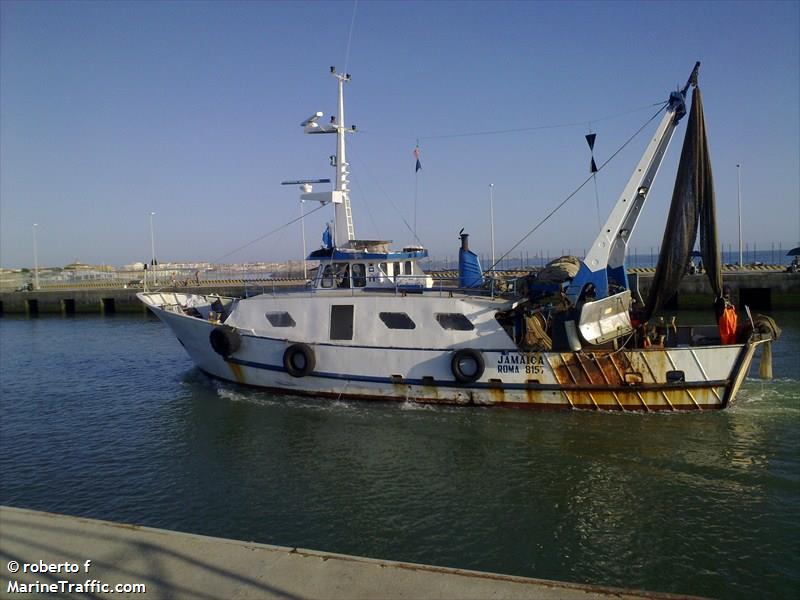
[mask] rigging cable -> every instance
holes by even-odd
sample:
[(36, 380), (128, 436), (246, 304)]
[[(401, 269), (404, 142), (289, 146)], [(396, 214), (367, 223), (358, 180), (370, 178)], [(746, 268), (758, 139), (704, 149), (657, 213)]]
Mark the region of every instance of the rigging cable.
[(351, 45), (352, 37), (356, 15), (356, 11), (358, 4), (358, 0), (354, 0), (353, 9), (349, 32), (346, 46), (344, 66), (344, 72), (347, 73), (348, 71), (349, 58)]
[(414, 181), (414, 193), (413, 216), (413, 232), (414, 238), (419, 245), (420, 242), (417, 233), (417, 209), (419, 190), (419, 172), (421, 169), (421, 164), (419, 159), (420, 153), (419, 144), (419, 140), (417, 139), (414, 155), (416, 159), (416, 163)]
[[(586, 121), (572, 122), (548, 125), (542, 125), (518, 128), (457, 133), (440, 135), (421, 136), (417, 139), (424, 139), (428, 140), (487, 135), (491, 135), (529, 131), (563, 128), (573, 127), (585, 125)], [(598, 122), (612, 119), (656, 106), (661, 106), (665, 103), (662, 101), (650, 104), (636, 108), (595, 119), (591, 122)]]
[(328, 205), (326, 204), (320, 204), (320, 206), (304, 214), (303, 216), (297, 217), (275, 229), (255, 239), (250, 241), (239, 247), (211, 261), (213, 263), (218, 263), (222, 260), (256, 243), (276, 233), (281, 231), (291, 225), (312, 214)]
[(596, 204), (596, 208), (598, 224), (598, 228), (602, 227), (603, 224), (601, 218), (600, 210), (599, 193), (597, 181), (596, 172), (592, 174), (592, 178), (594, 183), (594, 187)]
[[(489, 130), (438, 135), (426, 135), (413, 137), (400, 135), (395, 135), (383, 133), (377, 133), (373, 130), (359, 128), (359, 133), (390, 139), (415, 140), (418, 144), (420, 140), (429, 140), (491, 135), (565, 128), (575, 127), (584, 125), (588, 122), (584, 120), (572, 122), (540, 125), (518, 128), (512, 128), (496, 130)], [(663, 106), (663, 101), (662, 101), (627, 110), (587, 121), (590, 123), (600, 122), (613, 119), (638, 112), (657, 106)]]
[[(593, 178), (594, 172), (589, 176), (560, 203), (541, 220), (524, 236), (506, 252), (487, 270), (490, 271), (506, 257), (518, 247), (559, 210), (587, 184)], [(660, 109), (631, 136), (604, 162), (599, 166), (598, 171), (602, 170), (609, 162), (613, 159), (667, 107), (668, 102), (663, 102)]]
[[(376, 133), (367, 129), (359, 129), (360, 134), (367, 133), (379, 137), (408, 140), (427, 140), (501, 134), (553, 129), (575, 127), (585, 125), (587, 120), (580, 121), (515, 128), (469, 132), (463, 132), (450, 134), (436, 135), (428, 135), (413, 137), (380, 133)], [(661, 106), (663, 101), (657, 102), (590, 120), (595, 123), (613, 119), (657, 106)]]
[(591, 122), (588, 124), (589, 128), (589, 132), (585, 137), (589, 146), (591, 158), (590, 165), (590, 172), (593, 176), (596, 206), (597, 219), (598, 223), (598, 230), (602, 225), (600, 210), (599, 194), (596, 174), (597, 170), (596, 164), (594, 158), (594, 147), (596, 138), (596, 134), (592, 132)]
[(358, 178), (354, 177), (352, 181), (357, 188), (359, 192), (362, 199), (363, 205), (366, 209), (367, 213), (377, 235), (379, 228), (375, 220), (369, 205), (367, 201), (367, 196), (359, 182)]
[(354, 157), (361, 165), (365, 173), (371, 178), (378, 189), (389, 202), (413, 237), (422, 244), (411, 225), (408, 222), (392, 199), (381, 185), (379, 179), (375, 177), (373, 177), (366, 164), (360, 157), (359, 155), (355, 153), (350, 148), (349, 152), (349, 156)]

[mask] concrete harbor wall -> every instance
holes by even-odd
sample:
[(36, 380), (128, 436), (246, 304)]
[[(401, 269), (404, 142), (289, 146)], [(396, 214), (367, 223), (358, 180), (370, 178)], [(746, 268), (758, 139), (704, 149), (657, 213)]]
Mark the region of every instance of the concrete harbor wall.
[[(142, 287), (109, 286), (96, 283), (83, 285), (63, 286), (42, 286), (39, 290), (33, 291), (0, 293), (0, 314), (25, 314), (29, 316), (36, 316), (40, 314), (55, 314), (70, 315), (94, 313), (99, 314), (146, 312), (146, 307), (137, 299), (136, 294), (143, 291)], [(269, 280), (246, 283), (240, 280), (225, 280), (205, 283), (200, 285), (159, 287), (159, 291), (172, 291), (184, 293), (215, 294), (233, 297), (241, 297), (294, 289), (304, 289), (304, 280), (290, 280)]]
[[(731, 288), (732, 298), (736, 306), (742, 310), (746, 304), (754, 310), (800, 309), (800, 273), (790, 273), (771, 267), (764, 268), (723, 272), (723, 284)], [(673, 301), (667, 308), (686, 309), (705, 309), (710, 308), (713, 298), (707, 274), (703, 273), (685, 276)], [(631, 272), (638, 276), (641, 295), (646, 300), (654, 275), (654, 269), (642, 269)]]
[[(42, 286), (38, 291), (0, 293), (0, 314), (26, 314), (30, 316), (41, 314), (63, 314), (131, 312), (144, 312), (145, 308), (136, 297), (136, 293), (142, 291), (142, 287), (111, 286), (105, 282), (83, 284)], [(742, 271), (728, 271), (723, 274), (724, 284), (731, 288), (734, 302), (740, 309), (747, 305), (754, 310), (800, 309), (800, 273), (788, 273), (772, 266)], [(296, 279), (258, 281), (224, 280), (203, 282), (199, 285), (166, 286), (158, 289), (165, 291), (212, 294), (236, 297), (305, 288), (305, 281)], [(666, 309), (707, 309), (713, 300), (707, 276), (702, 274), (684, 276), (677, 295)], [(640, 292), (645, 299), (653, 278), (654, 269), (633, 269), (629, 274), (637, 276)], [(457, 275), (454, 271), (432, 273), (436, 283), (449, 288)], [(502, 272), (506, 276), (522, 276), (524, 272)]]
[(5, 597), (135, 598), (205, 599), (232, 598), (284, 599), (389, 599), (398, 598), (433, 599), (470, 599), (499, 598), (583, 600), (659, 598), (678, 598), (674, 595), (569, 583), (368, 558), (210, 537), (8, 507), (0, 507), (0, 596)]

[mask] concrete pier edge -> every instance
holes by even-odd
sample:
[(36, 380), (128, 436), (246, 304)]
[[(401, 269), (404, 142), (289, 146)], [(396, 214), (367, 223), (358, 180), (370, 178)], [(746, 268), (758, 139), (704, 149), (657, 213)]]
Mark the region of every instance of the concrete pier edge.
[[(110, 584), (145, 584), (145, 593), (103, 592), (60, 594), (56, 597), (212, 599), (218, 598), (297, 599), (346, 599), (435, 598), (439, 599), (504, 598), (587, 600), (603, 599), (684, 598), (688, 596), (555, 581), (362, 557), (227, 539), (4, 506), (0, 506), (0, 597), (55, 597), (51, 594), (21, 593), (18, 585), (53, 584), (62, 580), (84, 585), (90, 580)], [(79, 566), (78, 573), (22, 573), (22, 564), (73, 563)], [(10, 572), (13, 562), (20, 567), (16, 573)], [(92, 560), (90, 567), (84, 568), (86, 560)]]

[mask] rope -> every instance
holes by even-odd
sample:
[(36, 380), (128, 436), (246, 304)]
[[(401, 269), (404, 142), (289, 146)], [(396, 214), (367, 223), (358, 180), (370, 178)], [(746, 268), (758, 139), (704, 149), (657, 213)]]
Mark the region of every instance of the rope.
[(376, 222), (372, 213), (368, 202), (367, 201), (367, 195), (364, 191), (358, 179), (354, 177), (352, 181), (357, 188), (363, 201), (363, 204), (367, 211), (367, 213), (375, 231), (375, 232), (379, 232), (379, 228)]
[[(419, 240), (417, 233), (417, 210), (418, 198), (419, 176), (419, 170), (415, 168), (414, 181), (414, 193), (413, 216), (413, 232), (414, 238), (418, 244)], [(418, 157), (419, 144), (419, 140), (415, 143), (417, 143), (415, 151)]]
[(389, 202), (413, 237), (419, 242), (421, 243), (414, 230), (405, 218), (397, 206), (381, 185), (379, 180), (377, 178), (373, 177), (366, 164), (360, 157), (350, 149), (348, 151), (349, 156), (354, 157), (359, 162), (362, 167), (364, 172), (370, 177), (375, 185)]
[(598, 228), (602, 227), (603, 224), (601, 219), (600, 208), (599, 194), (596, 173), (593, 173), (592, 176), (594, 183), (594, 187), (596, 204), (596, 208), (598, 224)]
[[(637, 112), (657, 106), (661, 106), (666, 103), (662, 102), (653, 103), (595, 119), (588, 121), (579, 121), (545, 125), (532, 126), (528, 127), (468, 132), (460, 132), (449, 134), (420, 136), (413, 138), (402, 136), (382, 134), (376, 134), (379, 136), (407, 140), (411, 139), (420, 140), (446, 139), (451, 138), (491, 135), (563, 128), (583, 126), (589, 123), (594, 123), (609, 120)], [(368, 133), (372, 135), (377, 135), (367, 130), (358, 129), (360, 133)]]
[(350, 51), (352, 36), (356, 15), (356, 11), (358, 3), (358, 0), (354, 0), (353, 9), (350, 27), (347, 42), (345, 55), (344, 72), (347, 73), (347, 67), (348, 69)]
[(598, 230), (603, 224), (601, 219), (600, 208), (599, 193), (596, 174), (596, 167), (594, 157), (594, 140), (597, 138), (592, 138), (592, 142), (589, 142), (589, 136), (593, 134), (591, 123), (589, 123), (588, 126), (589, 133), (586, 137), (590, 147), (590, 156), (591, 162), (590, 167), (593, 177), (596, 207), (597, 220), (598, 224)]
[(301, 217), (297, 217), (283, 225), (231, 251), (211, 261), (213, 263), (219, 263), (224, 259), (268, 237), (284, 229), (321, 209), (327, 205), (325, 204), (320, 204), (320, 206), (306, 213)]
[[(518, 247), (559, 210), (587, 184), (596, 175), (593, 173), (588, 177), (572, 192), (536, 225), (524, 236), (496, 261), (487, 271), (492, 271), (496, 265), (500, 264), (502, 260)], [(616, 150), (609, 158), (598, 167), (598, 173), (612, 160), (665, 109), (668, 103), (665, 102), (661, 104), (661, 108)]]

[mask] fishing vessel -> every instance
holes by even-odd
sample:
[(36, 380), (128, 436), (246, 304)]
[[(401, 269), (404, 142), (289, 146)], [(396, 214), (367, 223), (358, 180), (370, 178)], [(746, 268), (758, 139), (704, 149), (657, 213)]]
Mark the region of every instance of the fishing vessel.
[[(242, 298), (160, 291), (142, 292), (138, 297), (168, 326), (199, 368), (213, 377), (280, 392), (321, 397), (529, 407), (629, 411), (722, 409), (732, 403), (748, 372), (756, 349), (776, 338), (773, 331), (750, 318), (724, 341), (717, 323), (705, 327), (685, 326), (653, 315), (674, 292), (686, 266), (700, 223), (702, 256), (718, 303), (724, 302), (713, 202), (713, 191), (697, 77), (698, 62), (684, 88), (671, 93), (662, 108), (664, 113), (635, 170), (585, 258), (561, 260), (539, 272), (505, 282), (482, 270), (477, 255), (469, 249), (468, 235), (462, 233), (457, 284), (437, 284), (420, 266), (428, 251), (418, 245), (392, 251), (386, 241), (356, 239), (351, 211), (346, 136), (356, 130), (345, 125), (344, 88), (352, 78), (331, 68), (338, 85), (338, 112), (327, 124), (319, 111), (300, 123), (306, 133), (336, 136), (335, 182), (331, 191), (313, 192), (313, 185), (330, 180), (299, 180), (303, 199), (333, 206), (333, 220), (324, 236), (325, 246), (307, 256), (320, 264), (307, 289)], [(646, 303), (628, 276), (625, 261), (627, 245), (671, 139), (686, 112), (686, 95), (691, 86), (693, 101), (668, 226), (654, 282)], [(689, 222), (672, 222), (689, 214)]]

